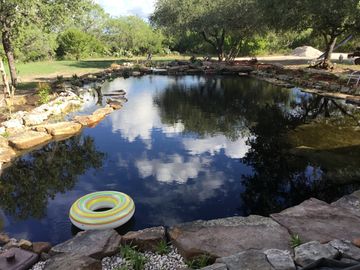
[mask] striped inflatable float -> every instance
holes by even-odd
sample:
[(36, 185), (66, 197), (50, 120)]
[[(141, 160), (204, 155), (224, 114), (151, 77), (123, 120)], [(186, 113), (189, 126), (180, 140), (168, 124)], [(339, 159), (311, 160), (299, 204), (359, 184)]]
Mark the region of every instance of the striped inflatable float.
[[(86, 195), (77, 200), (71, 207), (69, 215), (72, 224), (83, 230), (97, 230), (115, 228), (119, 227), (129, 221), (135, 213), (135, 205), (132, 199), (124, 193), (112, 191), (103, 191), (101, 192), (97, 192)], [(102, 209), (111, 209), (109, 210), (96, 212), (96, 210), (100, 210)]]

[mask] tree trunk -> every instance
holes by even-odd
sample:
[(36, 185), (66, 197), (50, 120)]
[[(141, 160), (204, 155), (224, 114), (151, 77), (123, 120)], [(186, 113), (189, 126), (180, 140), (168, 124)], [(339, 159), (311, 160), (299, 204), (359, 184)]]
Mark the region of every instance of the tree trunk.
[(9, 84), (7, 80), (7, 78), (5, 70), (3, 63), (2, 58), (0, 58), (0, 71), (3, 82), (4, 92), (4, 97), (5, 99), (8, 95), (10, 98), (11, 94)]
[(17, 74), (15, 65), (15, 61), (14, 56), (12, 44), (10, 38), (10, 33), (5, 29), (3, 29), (2, 36), (2, 41), (4, 49), (8, 62), (10, 73), (12, 84), (13, 87), (16, 87), (17, 83)]
[(325, 55), (324, 60), (324, 61), (329, 63), (330, 61), (331, 63), (331, 58), (335, 45), (336, 45), (337, 37), (335, 37), (331, 36), (329, 41), (328, 41)]

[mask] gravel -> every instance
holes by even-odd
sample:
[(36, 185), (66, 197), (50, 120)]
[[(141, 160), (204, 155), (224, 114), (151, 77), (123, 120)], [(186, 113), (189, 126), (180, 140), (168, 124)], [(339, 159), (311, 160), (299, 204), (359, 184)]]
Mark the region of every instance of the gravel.
[[(147, 260), (144, 270), (173, 270), (177, 269), (186, 268), (184, 260), (180, 254), (179, 254), (175, 248), (171, 247), (169, 254), (161, 255), (155, 253), (149, 252), (142, 253)], [(116, 270), (122, 267), (128, 270), (134, 270), (130, 267), (130, 263), (128, 262), (119, 255), (116, 255), (111, 257), (107, 257), (102, 260), (102, 270)], [(43, 270), (46, 262), (39, 262), (29, 270)]]
[[(185, 268), (186, 266), (184, 260), (180, 254), (179, 254), (175, 248), (171, 247), (170, 253), (164, 255), (160, 255), (155, 253), (149, 252), (142, 253), (147, 260), (144, 270), (171, 270)], [(117, 269), (121, 267), (127, 267), (128, 270), (133, 270), (129, 267), (129, 263), (125, 260), (119, 255), (105, 258), (102, 260), (102, 270), (113, 270)]]

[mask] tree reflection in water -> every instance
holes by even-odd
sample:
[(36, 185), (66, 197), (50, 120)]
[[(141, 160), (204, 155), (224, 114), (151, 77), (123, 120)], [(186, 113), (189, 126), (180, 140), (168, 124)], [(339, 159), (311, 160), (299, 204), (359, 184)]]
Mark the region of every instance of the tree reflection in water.
[[(233, 140), (244, 135), (250, 137), (247, 142), (251, 149), (241, 161), (253, 168), (253, 175), (240, 175), (245, 189), (241, 196), (242, 200), (240, 211), (242, 215), (255, 214), (265, 215), (279, 211), (287, 207), (300, 203), (306, 198), (315, 197), (328, 201), (334, 200), (339, 196), (352, 191), (360, 187), (358, 180), (359, 168), (353, 166), (360, 157), (359, 147), (355, 145), (350, 146), (351, 150), (356, 153), (352, 158), (353, 163), (339, 165), (346, 169), (346, 174), (341, 174), (343, 181), (338, 181), (340, 170), (331, 170), (323, 158), (305, 156), (294, 153), (294, 147), (289, 140), (288, 134), (303, 125), (309, 123), (319, 124), (325, 122), (332, 121), (337, 125), (357, 125), (356, 108), (346, 106), (340, 102), (320, 96), (315, 96), (297, 92), (293, 97), (290, 91), (283, 89), (255, 80), (242, 80), (242, 87), (240, 91), (238, 78), (220, 78), (208, 79), (192, 87), (178, 84), (170, 87), (156, 97), (155, 102), (159, 108), (163, 123), (172, 124), (181, 121), (185, 128), (185, 132), (189, 132), (203, 136), (222, 134)], [(320, 125), (318, 129), (322, 132), (326, 132)], [(311, 155), (315, 152), (319, 154), (316, 150), (310, 150)]]
[(58, 192), (63, 193), (73, 188), (76, 183), (78, 175), (82, 174), (87, 170), (91, 168), (100, 168), (102, 165), (104, 154), (96, 150), (94, 140), (90, 137), (77, 136), (65, 141), (58, 142), (54, 142), (15, 161), (12, 166), (4, 170), (0, 178), (0, 207), (7, 213), (18, 219), (36, 218), (40, 218), (44, 217), (47, 206), (48, 198), (53, 199)]

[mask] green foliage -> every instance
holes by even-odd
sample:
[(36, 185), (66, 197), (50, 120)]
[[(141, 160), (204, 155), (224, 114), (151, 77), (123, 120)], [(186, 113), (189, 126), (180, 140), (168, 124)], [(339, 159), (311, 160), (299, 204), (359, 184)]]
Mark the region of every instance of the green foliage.
[(299, 235), (291, 235), (290, 243), (292, 248), (295, 248), (301, 245), (302, 244), (302, 240), (301, 240)]
[(40, 104), (45, 104), (49, 102), (50, 98), (51, 88), (49, 84), (45, 83), (40, 83), (38, 84), (37, 93), (40, 99), (39, 100)]
[(5, 138), (9, 138), (10, 137), (10, 133), (6, 131), (4, 133), (0, 134), (2, 136)]
[(156, 247), (156, 253), (160, 254), (161, 255), (168, 254), (170, 252), (170, 248), (168, 244), (165, 240), (161, 240)]
[(200, 269), (205, 267), (211, 264), (211, 257), (208, 255), (201, 255), (191, 260), (187, 260), (186, 263), (187, 266), (192, 269)]
[(101, 44), (92, 36), (76, 28), (72, 28), (60, 34), (57, 40), (59, 45), (56, 51), (57, 58), (65, 59), (63, 58), (70, 59), (74, 59), (79, 60), (80, 58), (88, 56), (97, 52), (101, 50)]
[(143, 270), (147, 261), (143, 254), (142, 254), (135, 249), (137, 247), (132, 247), (128, 245), (125, 245), (120, 247), (120, 254), (122, 257), (123, 258), (127, 260), (130, 265), (130, 269), (131, 268), (135, 270)]

